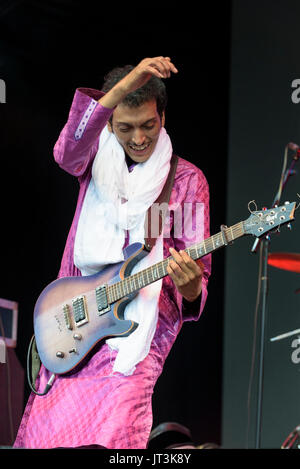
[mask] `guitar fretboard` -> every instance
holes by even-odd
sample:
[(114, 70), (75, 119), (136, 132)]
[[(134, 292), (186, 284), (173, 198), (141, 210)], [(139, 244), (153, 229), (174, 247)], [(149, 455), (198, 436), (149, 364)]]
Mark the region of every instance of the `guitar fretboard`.
[[(147, 268), (125, 278), (125, 279), (108, 286), (106, 290), (108, 301), (110, 304), (164, 277), (168, 275), (167, 270), (168, 263), (173, 258), (171, 256)], [(193, 260), (201, 259), (200, 258), (215, 251), (245, 234), (243, 222), (236, 223), (237, 224), (227, 228), (216, 234), (184, 250)]]

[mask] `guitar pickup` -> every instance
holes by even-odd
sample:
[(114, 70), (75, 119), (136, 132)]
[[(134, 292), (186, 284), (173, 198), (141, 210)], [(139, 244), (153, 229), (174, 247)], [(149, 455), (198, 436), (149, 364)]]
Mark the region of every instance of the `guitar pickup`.
[(72, 330), (72, 326), (70, 316), (70, 308), (68, 304), (65, 304), (63, 307), (63, 311), (65, 323), (67, 328), (70, 330)]
[(102, 285), (96, 288), (96, 299), (98, 310), (99, 315), (101, 315), (107, 312), (111, 309), (107, 298), (106, 285)]
[(85, 297), (86, 296), (82, 295), (78, 297), (77, 297), (72, 300), (74, 319), (77, 326), (80, 326), (88, 322), (88, 318), (86, 304)]

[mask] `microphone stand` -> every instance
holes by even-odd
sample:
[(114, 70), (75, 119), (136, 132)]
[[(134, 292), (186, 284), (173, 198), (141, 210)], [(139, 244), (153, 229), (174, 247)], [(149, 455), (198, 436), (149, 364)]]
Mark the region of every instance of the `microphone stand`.
[[(260, 245), (260, 256), (261, 274), (260, 278), (261, 304), (261, 319), (260, 342), (260, 350), (258, 374), (257, 407), (257, 416), (255, 442), (255, 449), (259, 449), (261, 444), (262, 413), (263, 391), (264, 361), (265, 328), (267, 306), (268, 286), (268, 257), (270, 238), (268, 235), (264, 237), (256, 239), (251, 250), (252, 253), (256, 253), (259, 245)], [(285, 162), (280, 183), (278, 192), (276, 195), (271, 208), (277, 207), (280, 202), (282, 191), (291, 175), (295, 174), (294, 166), (300, 155), (300, 151), (298, 146), (289, 169), (285, 171), (288, 149), (289, 148), (294, 149), (294, 144), (287, 144), (285, 152)]]

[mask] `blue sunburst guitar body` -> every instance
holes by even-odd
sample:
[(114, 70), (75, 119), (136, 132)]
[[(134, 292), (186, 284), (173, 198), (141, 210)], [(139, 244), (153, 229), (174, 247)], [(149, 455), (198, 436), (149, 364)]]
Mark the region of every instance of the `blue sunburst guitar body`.
[(108, 305), (106, 299), (101, 310), (100, 303), (102, 298), (107, 296), (108, 286), (119, 285), (121, 281), (128, 277), (136, 264), (148, 254), (143, 245), (138, 242), (124, 249), (124, 261), (113, 265), (108, 265), (100, 272), (93, 275), (81, 277), (63, 277), (52, 282), (43, 290), (36, 303), (34, 311), (34, 329), (38, 351), (41, 360), (48, 370), (58, 374), (67, 372), (74, 368), (90, 351), (101, 339), (118, 336), (126, 336), (135, 330), (137, 324), (130, 320), (124, 320), (124, 310), (126, 306), (136, 295), (137, 291), (132, 292), (115, 301)]

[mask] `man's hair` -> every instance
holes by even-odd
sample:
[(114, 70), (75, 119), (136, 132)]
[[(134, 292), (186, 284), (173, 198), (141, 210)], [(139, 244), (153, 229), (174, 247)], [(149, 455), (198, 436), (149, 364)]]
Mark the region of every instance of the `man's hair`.
[[(137, 107), (147, 102), (154, 100), (156, 101), (158, 114), (161, 118), (166, 107), (167, 101), (167, 97), (166, 88), (162, 80), (158, 77), (152, 76), (145, 85), (128, 94), (122, 102), (122, 104), (132, 107)], [(117, 67), (110, 71), (104, 78), (104, 83), (101, 90), (106, 93), (111, 89), (123, 78), (136, 67), (129, 65), (122, 67)]]

